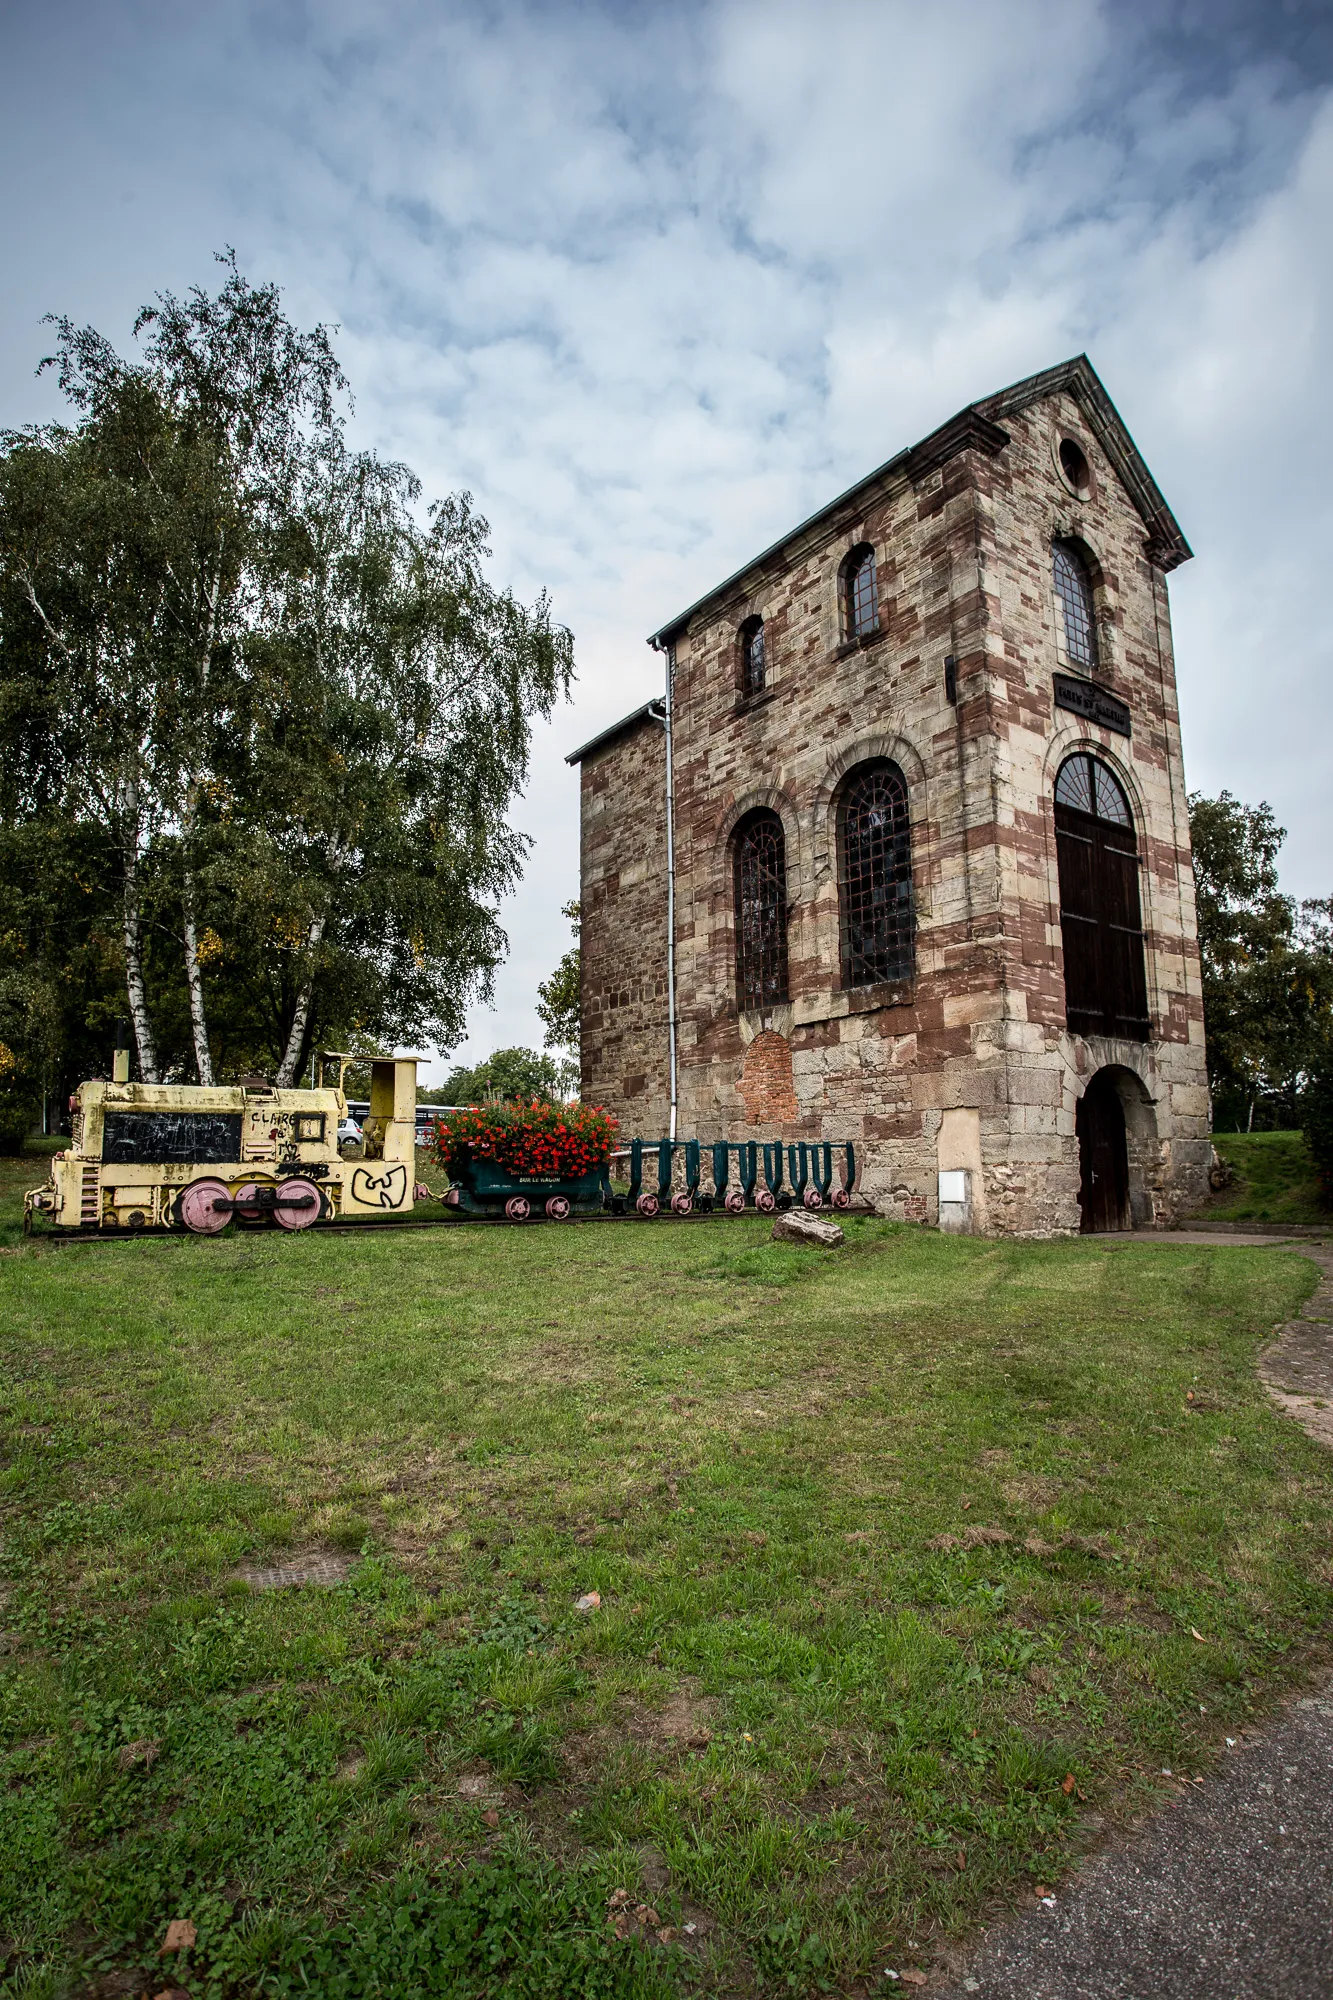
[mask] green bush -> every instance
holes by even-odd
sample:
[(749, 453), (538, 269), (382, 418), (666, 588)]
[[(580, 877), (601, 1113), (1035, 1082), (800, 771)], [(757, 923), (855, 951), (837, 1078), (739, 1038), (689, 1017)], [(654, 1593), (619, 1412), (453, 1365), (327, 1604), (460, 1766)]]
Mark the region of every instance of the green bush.
[(18, 1068), (11, 1068), (10, 1075), (3, 1074), (4, 1058), (10, 1054), (5, 1045), (0, 1041), (0, 1155), (15, 1155), (21, 1152), (40, 1115), (40, 1094), (29, 1079)]
[(1299, 1102), (1302, 1129), (1315, 1164), (1321, 1199), (1326, 1206), (1333, 1206), (1333, 1051), (1321, 1058), (1308, 1074)]
[(459, 1106), (497, 1102), (564, 1102), (577, 1081), (577, 1074), (550, 1054), (519, 1047), (498, 1050), (476, 1067), (459, 1067), (450, 1072), (432, 1096), (433, 1101)]

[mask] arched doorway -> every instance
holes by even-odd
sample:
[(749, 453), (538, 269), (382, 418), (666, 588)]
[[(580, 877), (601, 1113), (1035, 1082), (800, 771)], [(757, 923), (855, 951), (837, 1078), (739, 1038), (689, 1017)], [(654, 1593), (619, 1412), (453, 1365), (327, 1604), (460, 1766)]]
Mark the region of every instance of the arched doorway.
[(1075, 1119), (1080, 1168), (1079, 1201), (1082, 1233), (1119, 1232), (1130, 1227), (1129, 1168), (1126, 1121), (1121, 1098), (1110, 1069), (1096, 1073), (1076, 1106)]

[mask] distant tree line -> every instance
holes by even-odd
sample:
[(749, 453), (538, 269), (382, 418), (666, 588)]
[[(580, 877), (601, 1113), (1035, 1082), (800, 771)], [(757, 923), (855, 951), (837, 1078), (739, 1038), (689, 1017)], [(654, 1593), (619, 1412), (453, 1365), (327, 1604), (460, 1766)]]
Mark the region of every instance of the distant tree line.
[(544, 1049), (559, 1062), (562, 1076), (570, 1092), (576, 1092), (580, 1083), (581, 1011), (581, 904), (576, 900), (563, 905), (562, 912), (573, 928), (575, 942), (562, 956), (549, 979), (539, 983), (536, 1012), (544, 1025)]
[(1333, 898), (1296, 900), (1280, 891), (1277, 855), (1286, 836), (1267, 802), (1251, 808), (1224, 791), (1215, 800), (1192, 794), (1190, 806), (1210, 1090), (1215, 1130), (1305, 1129), (1328, 1196), (1333, 1197)]
[(455, 1105), (478, 1105), (490, 1102), (563, 1102), (577, 1091), (577, 1076), (571, 1073), (571, 1066), (546, 1051), (539, 1052), (522, 1047), (501, 1048), (476, 1066), (455, 1066), (438, 1086), (423, 1091), (421, 1095), (430, 1101)]
[(520, 874), (527, 842), (506, 817), (527, 772), (532, 719), (549, 714), (573, 676), (572, 640), (542, 596), (530, 607), (486, 581), (487, 525), (464, 493), (425, 505), (414, 473), (346, 442), (347, 387), (325, 327), (302, 333), (286, 318), (276, 286), (251, 286), (229, 252), (219, 291), (161, 296), (135, 323), (141, 352), (125, 360), (100, 333), (59, 318), (50, 361), (70, 406), (70, 421), (0, 434), (0, 1135), (23, 1129), (39, 1102), (106, 1068), (114, 1019), (130, 1018), (140, 1077), (210, 1082), (256, 1070), (287, 1084), (301, 1076), (316, 1045), (455, 1044), (470, 1001), (487, 996), (506, 943), (495, 907)]
[(580, 1077), (580, 904), (576, 900), (563, 906), (562, 913), (572, 924), (576, 942), (563, 954), (551, 977), (538, 984), (537, 1014), (545, 1029), (543, 1051), (514, 1047), (498, 1050), (478, 1065), (454, 1067), (439, 1086), (423, 1087), (419, 1094), (422, 1100), (461, 1105), (501, 1101), (565, 1101), (577, 1095)]

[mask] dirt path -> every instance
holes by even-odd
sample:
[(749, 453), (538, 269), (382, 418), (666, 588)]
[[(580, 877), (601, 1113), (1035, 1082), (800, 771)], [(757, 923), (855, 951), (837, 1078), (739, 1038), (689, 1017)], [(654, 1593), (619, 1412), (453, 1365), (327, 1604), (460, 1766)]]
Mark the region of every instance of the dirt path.
[[(1329, 2000), (1333, 1992), (1333, 1694), (1328, 1689), (1298, 1701), (1263, 1730), (1246, 1732), (1206, 1784), (1184, 1786), (1178, 1799), (1140, 1833), (1097, 1856), (1055, 1896), (985, 1934), (957, 1977), (931, 1980), (931, 1989), (954, 2000), (1215, 2000)], [(1298, 1245), (1319, 1267), (1322, 1281), (1297, 1318), (1284, 1326), (1260, 1358), (1259, 1373), (1277, 1403), (1323, 1445), (1333, 1450), (1333, 1250), (1320, 1241)]]

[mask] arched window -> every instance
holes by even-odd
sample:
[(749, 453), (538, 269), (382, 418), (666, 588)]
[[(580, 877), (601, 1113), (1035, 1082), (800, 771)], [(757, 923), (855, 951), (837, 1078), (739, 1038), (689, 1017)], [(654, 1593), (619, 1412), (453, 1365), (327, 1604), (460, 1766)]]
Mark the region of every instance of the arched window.
[(787, 910), (784, 833), (780, 819), (773, 811), (761, 810), (748, 815), (737, 828), (734, 846), (738, 1005), (744, 1011), (758, 1011), (788, 999)]
[(878, 630), (878, 602), (876, 561), (873, 549), (868, 545), (862, 545), (851, 552), (844, 565), (845, 621), (848, 639), (855, 639), (870, 636)]
[(765, 686), (765, 637), (763, 620), (756, 615), (744, 622), (740, 629), (741, 666), (740, 683), (742, 696), (750, 696), (761, 692)]
[(838, 812), (842, 981), (845, 988), (910, 978), (913, 970), (914, 921), (907, 785), (898, 766), (886, 761), (865, 765), (852, 773), (842, 792)]
[(1058, 775), (1054, 792), (1067, 1022), (1071, 1033), (1148, 1040), (1149, 1024), (1136, 836), (1128, 802), (1118, 779), (1105, 763), (1084, 751), (1067, 758)]
[(1071, 664), (1092, 672), (1098, 663), (1095, 610), (1091, 580), (1082, 555), (1068, 543), (1057, 541), (1053, 545), (1053, 569), (1054, 587), (1062, 609), (1066, 655)]

